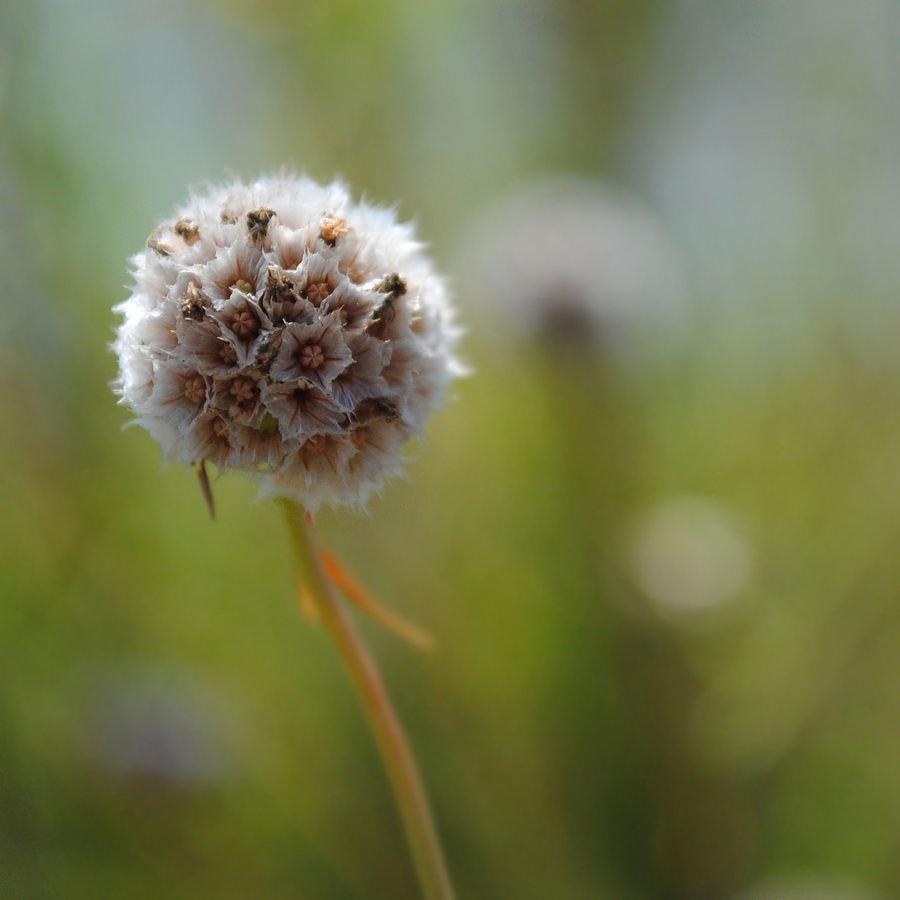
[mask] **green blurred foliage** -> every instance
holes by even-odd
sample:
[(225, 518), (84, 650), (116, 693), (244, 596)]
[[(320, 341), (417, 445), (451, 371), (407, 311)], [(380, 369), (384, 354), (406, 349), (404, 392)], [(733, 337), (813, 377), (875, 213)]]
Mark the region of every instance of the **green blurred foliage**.
[[(215, 0), (164, 4), (0, 2), (0, 265), (4, 274), (0, 326), (0, 497), (0, 898), (403, 898), (417, 895), (399, 826), (365, 726), (322, 633), (297, 614), (286, 538), (276, 510), (236, 475), (215, 482), (220, 517), (210, 523), (192, 472), (160, 467), (157, 448), (113, 402), (112, 305), (123, 297), (127, 257), (195, 182), (295, 165), (322, 179), (340, 173), (368, 195), (414, 217), (460, 297), (473, 372), (410, 455), (409, 476), (373, 503), (370, 516), (324, 513), (322, 534), (378, 596), (438, 635), (440, 652), (422, 657), (367, 625), (420, 756), (462, 898), (756, 898), (791, 883), (785, 898), (900, 896), (900, 555), (897, 208), (896, 10), (875, 0), (744, 4), (544, 1), (445, 4)], [(575, 171), (628, 186), (660, 210), (687, 259), (689, 293), (678, 324), (611, 360), (511, 335), (455, 260), (472, 215), (507, 188), (547, 171)], [(706, 610), (662, 610), (650, 602), (630, 563), (635, 522), (660, 504), (690, 495), (714, 501), (741, 521), (753, 566), (734, 602)], [(153, 749), (158, 729), (196, 756), (194, 774), (174, 779), (117, 765), (116, 748)], [(140, 686), (149, 683), (179, 709), (172, 723)], [(124, 704), (127, 724), (108, 718)]]

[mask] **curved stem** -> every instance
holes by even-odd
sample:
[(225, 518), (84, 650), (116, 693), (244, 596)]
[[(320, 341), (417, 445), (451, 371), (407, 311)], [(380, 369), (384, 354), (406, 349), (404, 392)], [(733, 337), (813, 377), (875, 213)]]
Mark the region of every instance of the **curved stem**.
[(315, 602), (319, 615), (351, 677), (367, 715), (382, 757), (407, 836), (425, 900), (453, 900), (454, 895), (436, 830), (420, 775), (402, 726), (392, 705), (384, 683), (373, 658), (362, 641), (343, 605), (337, 597), (323, 570), (314, 540), (302, 507), (285, 499), (283, 505), (290, 527), (296, 558), (306, 587)]

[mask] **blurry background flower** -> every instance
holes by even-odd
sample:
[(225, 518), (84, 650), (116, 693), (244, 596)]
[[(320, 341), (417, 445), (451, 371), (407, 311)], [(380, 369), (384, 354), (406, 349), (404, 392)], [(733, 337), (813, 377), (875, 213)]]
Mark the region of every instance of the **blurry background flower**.
[(196, 681), (171, 673), (150, 670), (133, 672), (111, 670), (91, 678), (92, 686), (84, 720), (83, 749), (93, 767), (101, 774), (108, 774), (154, 790), (203, 788), (227, 777), (234, 764), (236, 723), (225, 699)]
[(746, 587), (752, 573), (753, 561), (751, 548), (742, 528), (735, 516), (714, 501), (702, 498), (682, 498), (664, 503), (644, 515), (635, 527), (629, 550), (631, 572), (638, 586), (662, 615), (674, 618), (713, 610), (733, 602)]
[(684, 299), (684, 276), (676, 250), (661, 223), (641, 204), (621, 190), (587, 178), (556, 176), (528, 182), (479, 213), (467, 227), (459, 263), (461, 300), (504, 321), (498, 334), (530, 334), (535, 340), (624, 351), (627, 347), (630, 327), (664, 318), (672, 325), (674, 307)]
[[(897, 234), (900, 151), (895, 123), (900, 10), (880, 0), (716, 3), (709, 0), (421, 4), (410, 0), (289, 2), (0, 0), (0, 269), (4, 274), (0, 322), (0, 497), (0, 896), (57, 898), (255, 896), (387, 900), (415, 895), (386, 791), (345, 684), (321, 642), (306, 641), (301, 654), (284, 530), (241, 478), (215, 484), (222, 515), (211, 527), (191, 474), (174, 466), (157, 476), (158, 450), (110, 402), (112, 304), (125, 296), (123, 262), (189, 185), (293, 165), (323, 182), (340, 175), (417, 225), (460, 300), (488, 311), (455, 253), (485, 208), (554, 171), (614, 184), (664, 223), (686, 275), (686, 301), (625, 329), (625, 364), (605, 373), (597, 360), (549, 367), (532, 340), (506, 342), (472, 315), (464, 353), (478, 373), (431, 426), (427, 453), (411, 451), (410, 477), (372, 505), (377, 519), (321, 517), (320, 528), (369, 586), (441, 635), (441, 651), (424, 664), (387, 639), (377, 648), (390, 680), (406, 683), (402, 708), (434, 793), (462, 897), (556, 898), (732, 897), (801, 872), (815, 885), (850, 882), (880, 898), (900, 896), (899, 835), (900, 525), (900, 379)], [(118, 780), (87, 779), (81, 741), (86, 714), (78, 673), (144, 660), (195, 677), (235, 709), (240, 748), (229, 777), (154, 816)], [(752, 545), (750, 576), (731, 603), (678, 616), (631, 616), (637, 589), (626, 543), (635, 522), (666, 498), (712, 498)]]

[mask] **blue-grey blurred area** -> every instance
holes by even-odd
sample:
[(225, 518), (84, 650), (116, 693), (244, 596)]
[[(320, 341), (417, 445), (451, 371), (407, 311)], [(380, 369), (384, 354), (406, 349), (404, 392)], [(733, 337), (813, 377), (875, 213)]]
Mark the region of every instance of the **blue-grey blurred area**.
[(364, 195), (414, 219), (452, 285), (467, 332), (463, 352), (473, 371), (409, 455), (408, 478), (388, 488), (365, 516), (328, 512), (319, 517), (322, 536), (383, 602), (430, 629), (441, 648), (422, 655), (365, 623), (422, 763), (461, 898), (484, 900), (883, 900), (900, 896), (900, 10), (887, 0), (716, 2), (712, 0), (506, 0), (433, 4), (404, 0), (160, 0), (0, 0), (0, 897), (21, 900), (256, 898), (403, 900), (418, 896), (402, 835), (364, 720), (322, 630), (299, 615), (286, 536), (277, 509), (237, 474), (213, 481), (219, 516), (211, 523), (193, 471), (160, 465), (159, 450), (114, 402), (111, 307), (127, 295), (128, 258), (195, 185), (290, 167), (324, 180), (340, 174)]

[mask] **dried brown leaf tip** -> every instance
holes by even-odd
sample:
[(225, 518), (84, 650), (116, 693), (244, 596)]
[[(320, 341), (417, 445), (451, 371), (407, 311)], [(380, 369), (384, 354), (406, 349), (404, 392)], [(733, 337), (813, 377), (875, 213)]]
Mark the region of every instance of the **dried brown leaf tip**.
[(191, 281), (186, 287), (184, 293), (184, 297), (181, 302), (181, 311), (183, 318), (195, 321), (200, 321), (204, 319), (206, 314), (205, 306), (207, 302), (197, 282)]
[(400, 412), (395, 402), (383, 397), (375, 397), (366, 399), (357, 405), (352, 414), (348, 417), (350, 430), (355, 430), (377, 420), (394, 421), (399, 417)]
[(393, 273), (384, 277), (374, 288), (375, 292), (385, 294), (385, 298), (374, 309), (371, 316), (371, 321), (367, 329), (370, 334), (381, 334), (383, 330), (393, 322), (396, 316), (394, 305), (395, 300), (404, 295), (408, 289), (405, 281), (398, 273)]
[(268, 207), (260, 207), (247, 213), (246, 219), (248, 235), (253, 242), (259, 244), (267, 237), (269, 225), (272, 218), (276, 216), (276, 211)]
[(202, 459), (198, 464), (198, 478), (202, 493), (211, 519), (215, 521), (216, 515), (215, 500), (205, 463)]
[(381, 280), (374, 288), (376, 292), (388, 294), (395, 297), (399, 297), (406, 293), (407, 287), (405, 280), (397, 273), (392, 273)]
[(156, 229), (151, 233), (146, 242), (148, 248), (162, 256), (170, 256), (173, 251), (172, 247), (160, 240), (160, 230)]
[(285, 273), (279, 269), (278, 265), (269, 265), (267, 268), (266, 279), (267, 277), (266, 285), (269, 296), (274, 300), (282, 300), (293, 295), (295, 285)]
[(197, 223), (187, 218), (182, 218), (177, 221), (174, 226), (174, 230), (185, 242), (188, 246), (192, 246), (198, 242), (201, 238), (199, 227)]
[(332, 217), (324, 217), (320, 224), (320, 237), (328, 246), (333, 247), (336, 245), (338, 239), (349, 233), (349, 228), (345, 220)]

